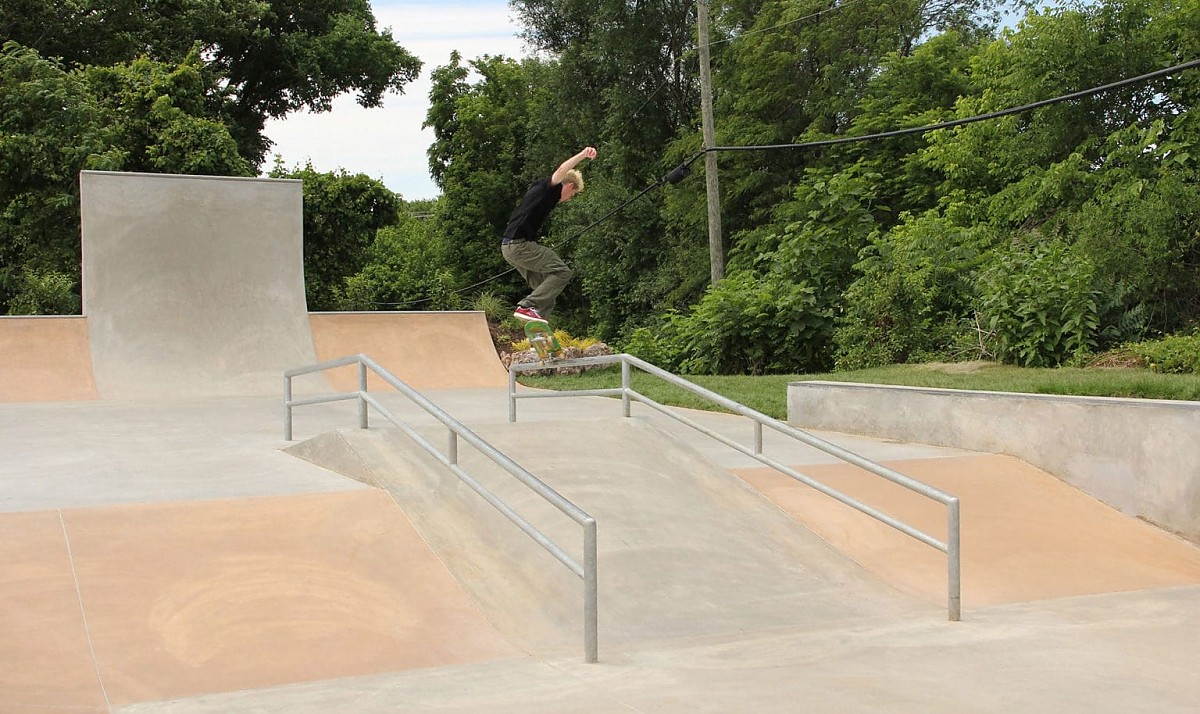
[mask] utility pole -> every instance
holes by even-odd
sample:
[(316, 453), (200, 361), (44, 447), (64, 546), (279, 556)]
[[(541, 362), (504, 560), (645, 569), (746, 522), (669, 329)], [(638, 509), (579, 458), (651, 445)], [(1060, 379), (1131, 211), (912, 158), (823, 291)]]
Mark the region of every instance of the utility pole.
[(724, 251), (722, 235), (719, 190), (716, 153), (711, 150), (715, 145), (711, 70), (710, 65), (708, 17), (709, 0), (697, 0), (698, 22), (698, 36), (701, 89), (703, 143), (705, 151), (705, 169), (709, 245), (710, 253), (711, 281), (714, 285), (724, 277)]

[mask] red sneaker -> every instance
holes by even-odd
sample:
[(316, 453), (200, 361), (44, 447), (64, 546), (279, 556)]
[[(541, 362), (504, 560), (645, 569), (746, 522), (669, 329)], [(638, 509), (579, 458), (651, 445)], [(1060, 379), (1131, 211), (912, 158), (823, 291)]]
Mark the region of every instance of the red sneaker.
[(547, 320), (541, 316), (539, 312), (535, 308), (520, 306), (513, 313), (514, 317), (524, 321), (539, 322), (548, 324)]

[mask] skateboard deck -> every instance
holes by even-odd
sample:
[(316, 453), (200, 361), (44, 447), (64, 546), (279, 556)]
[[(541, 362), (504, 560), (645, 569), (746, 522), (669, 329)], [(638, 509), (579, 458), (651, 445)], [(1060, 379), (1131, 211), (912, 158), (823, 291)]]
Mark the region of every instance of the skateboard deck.
[(557, 339), (546, 323), (530, 321), (525, 323), (524, 328), (525, 334), (541, 361), (553, 360), (561, 356), (562, 348)]

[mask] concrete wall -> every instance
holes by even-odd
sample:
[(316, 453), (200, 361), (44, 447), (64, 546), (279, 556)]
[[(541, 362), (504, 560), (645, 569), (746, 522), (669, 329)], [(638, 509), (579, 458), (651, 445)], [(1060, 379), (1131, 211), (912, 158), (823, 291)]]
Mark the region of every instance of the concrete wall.
[(788, 390), (788, 420), (795, 426), (1012, 455), (1049, 472), (1118, 510), (1147, 520), (1196, 542), (1200, 542), (1200, 402), (1052, 396), (812, 381), (791, 383)]

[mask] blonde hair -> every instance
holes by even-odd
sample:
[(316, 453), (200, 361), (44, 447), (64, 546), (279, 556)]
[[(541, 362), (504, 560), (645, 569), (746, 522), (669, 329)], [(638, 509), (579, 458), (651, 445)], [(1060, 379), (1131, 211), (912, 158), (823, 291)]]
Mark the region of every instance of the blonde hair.
[(581, 172), (576, 169), (570, 169), (565, 173), (564, 183), (572, 183), (576, 188), (576, 192), (582, 192), (584, 189), (584, 180)]

